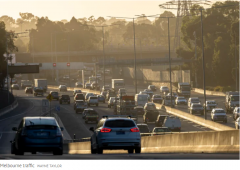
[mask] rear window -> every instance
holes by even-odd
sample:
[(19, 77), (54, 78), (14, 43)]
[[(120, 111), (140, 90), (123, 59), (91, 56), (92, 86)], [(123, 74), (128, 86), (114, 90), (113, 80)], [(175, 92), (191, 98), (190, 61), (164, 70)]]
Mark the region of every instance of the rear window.
[(26, 119), (25, 122), (25, 126), (35, 126), (40, 125), (49, 126), (47, 125), (52, 126), (57, 126), (57, 124), (55, 120), (53, 119), (42, 119), (38, 118), (40, 119)]
[(139, 125), (138, 127), (140, 131), (140, 133), (149, 133), (149, 131), (148, 127), (143, 125)]
[(161, 96), (159, 95), (154, 95), (154, 98), (161, 98)]
[(58, 95), (58, 92), (53, 92), (50, 94), (57, 95)]
[(62, 98), (71, 98), (67, 95), (62, 95)]
[(92, 97), (91, 95), (90, 99), (99, 99), (96, 97)]
[(98, 114), (98, 113), (94, 111), (95, 112), (87, 112), (86, 115), (91, 116), (99, 115)]
[(133, 121), (131, 120), (109, 120), (105, 122), (105, 126), (108, 127), (115, 128), (120, 127), (125, 128), (130, 127), (134, 127), (135, 125)]
[(215, 113), (225, 113), (225, 111), (223, 110), (215, 110)]
[(30, 130), (37, 129), (44, 129), (55, 130), (59, 127), (56, 126), (50, 125), (29, 125), (31, 126), (26, 126), (26, 128)]

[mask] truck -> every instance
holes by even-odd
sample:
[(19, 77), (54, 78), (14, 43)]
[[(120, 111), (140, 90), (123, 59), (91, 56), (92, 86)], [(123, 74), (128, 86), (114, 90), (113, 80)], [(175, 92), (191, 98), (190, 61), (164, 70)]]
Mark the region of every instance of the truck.
[(21, 80), (21, 88), (24, 89), (27, 87), (32, 87), (33, 85), (32, 81), (28, 80)]
[(136, 105), (135, 104), (134, 96), (121, 96), (117, 102), (117, 110), (116, 114), (119, 115), (127, 115), (131, 116), (131, 117), (136, 123), (138, 120), (138, 115), (135, 109), (134, 109)]
[(124, 79), (112, 79), (112, 89), (117, 93), (120, 88), (125, 88), (125, 86)]
[(45, 79), (34, 79), (34, 86), (37, 87), (41, 88), (39, 87), (43, 88), (43, 91), (46, 92), (47, 90), (47, 80)]
[(178, 83), (177, 94), (179, 96), (183, 96), (187, 98), (189, 98), (191, 94), (191, 85), (190, 84), (185, 82), (186, 83)]
[(239, 92), (237, 91), (234, 92), (230, 91), (231, 92), (226, 92), (226, 100), (225, 104), (226, 112), (228, 113), (232, 113), (235, 108), (235, 107), (239, 107)]

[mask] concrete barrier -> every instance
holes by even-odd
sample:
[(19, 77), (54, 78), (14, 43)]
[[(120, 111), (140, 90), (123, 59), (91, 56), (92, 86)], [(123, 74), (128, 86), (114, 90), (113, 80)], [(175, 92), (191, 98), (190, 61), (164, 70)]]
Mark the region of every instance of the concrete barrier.
[[(206, 90), (205, 93), (206, 91), (206, 95), (211, 95), (220, 96), (224, 96), (224, 98), (226, 94), (222, 92), (218, 92)], [(197, 93), (204, 94), (204, 90), (202, 89), (195, 88), (193, 91)]]
[[(206, 120), (200, 117), (193, 115), (190, 114), (186, 112), (178, 110), (177, 109), (165, 106), (166, 112), (170, 113), (177, 116), (188, 120), (198, 124), (209, 128), (217, 131), (234, 130), (234, 128), (223, 125), (209, 120)], [(158, 104), (156, 104), (157, 107), (162, 108), (162, 105)]]
[[(201, 152), (208, 153), (239, 153), (239, 130), (232, 130), (228, 131), (210, 131), (206, 132), (188, 133), (171, 134), (167, 135), (149, 136), (141, 137), (142, 153), (203, 153)], [(64, 144), (64, 154), (90, 154), (90, 142), (76, 142), (74, 143)], [(103, 153), (127, 153), (126, 151), (120, 150), (115, 150), (109, 151), (107, 150)]]
[(17, 99), (15, 98), (14, 102), (10, 105), (0, 110), (0, 116), (1, 116), (11, 111), (17, 107), (18, 105)]

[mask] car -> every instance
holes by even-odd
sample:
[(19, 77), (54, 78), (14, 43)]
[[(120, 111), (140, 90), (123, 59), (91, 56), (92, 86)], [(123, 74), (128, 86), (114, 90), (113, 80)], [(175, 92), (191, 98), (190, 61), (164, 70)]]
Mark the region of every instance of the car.
[(74, 97), (74, 101), (78, 100), (82, 100), (85, 101), (85, 97), (83, 93), (76, 93)]
[(73, 94), (74, 97), (77, 93), (82, 93), (81, 89), (74, 89)]
[(86, 83), (84, 88), (86, 89), (90, 89), (91, 88), (91, 84), (90, 83)]
[(161, 85), (160, 90), (161, 93), (165, 93), (165, 94), (169, 93), (169, 88), (166, 86), (162, 86)]
[[(172, 93), (173, 98), (174, 96), (174, 100), (178, 97), (177, 93), (173, 92)], [(171, 93), (168, 93), (167, 96), (171, 96)]]
[(76, 113), (80, 113), (78, 112), (82, 113), (84, 110), (85, 108), (86, 110), (87, 106), (86, 102), (82, 101), (84, 100), (79, 100), (76, 102), (75, 111)]
[(145, 133), (150, 133), (150, 131), (148, 125), (146, 124), (140, 123), (142, 124), (137, 124), (138, 129), (139, 127), (140, 134)]
[(67, 103), (65, 104), (70, 104), (70, 99), (69, 95), (62, 95), (59, 100), (59, 103), (62, 104)]
[(189, 109), (189, 113), (192, 114), (199, 114), (204, 115), (204, 109), (202, 105), (198, 103), (192, 103), (191, 107)]
[(212, 109), (217, 107), (217, 103), (213, 100), (207, 100), (205, 105), (205, 102), (203, 106), (205, 107), (206, 104), (206, 110), (208, 111), (212, 111)]
[(153, 95), (151, 100), (153, 103), (157, 103), (161, 104), (163, 99), (161, 96), (162, 95), (156, 94), (154, 95)]
[(163, 124), (166, 117), (168, 117), (168, 115), (163, 115), (159, 114), (155, 122), (155, 127), (162, 127)]
[(144, 93), (145, 91), (147, 95), (148, 94), (150, 97), (151, 99), (153, 95), (153, 91), (152, 91), (148, 89), (144, 89)]
[(109, 101), (108, 102), (108, 108), (112, 108), (110, 107), (114, 106), (113, 100), (114, 102), (115, 98), (116, 97), (110, 97)]
[(87, 110), (84, 112), (84, 117), (85, 123), (93, 122), (98, 123), (99, 115), (95, 110), (91, 109)]
[(85, 96), (85, 100), (89, 100), (87, 99), (91, 96), (94, 96), (94, 94), (92, 93), (87, 93)]
[(112, 97), (116, 97), (116, 93), (112, 90), (108, 90), (106, 97), (106, 100), (109, 100), (111, 96)]
[(147, 95), (149, 94), (145, 91), (140, 91), (139, 94), (147, 94)]
[(25, 93), (28, 94), (28, 93), (33, 94), (33, 88), (31, 87), (26, 87), (25, 89)]
[(168, 127), (169, 130), (174, 131), (180, 132), (181, 130), (181, 122), (179, 118), (180, 117), (171, 116), (167, 116), (169, 117), (166, 117), (162, 126), (164, 127)]
[(115, 99), (113, 101), (114, 114), (117, 114), (117, 108), (118, 102), (117, 101), (121, 98), (115, 97)]
[(98, 108), (98, 97), (96, 96), (89, 96), (88, 101), (87, 99), (87, 104), (88, 106), (93, 105), (97, 106)]
[(83, 100), (76, 100), (74, 102), (74, 110), (75, 110), (78, 103), (81, 103), (82, 105), (82, 101), (84, 101), (85, 104), (85, 101)]
[(144, 107), (144, 110), (157, 110), (156, 105), (153, 103), (146, 103)]
[(107, 92), (108, 91), (103, 91), (99, 94), (102, 95), (106, 98)]
[(65, 91), (66, 93), (67, 89), (67, 86), (65, 85), (60, 85), (59, 88), (60, 93), (61, 91)]
[(135, 153), (141, 153), (141, 137), (139, 129), (133, 120), (129, 118), (119, 117), (114, 117), (106, 116), (100, 120), (97, 125), (96, 129), (93, 128), (95, 127), (90, 127), (90, 129), (88, 129), (94, 133), (91, 137), (91, 152), (92, 154), (99, 153), (97, 154), (102, 154), (104, 149), (121, 149), (128, 150), (128, 153), (133, 153), (135, 149)]
[(11, 143), (11, 154), (20, 155), (24, 155), (25, 152), (29, 152), (33, 154), (36, 154), (36, 152), (53, 152), (53, 155), (62, 155), (63, 153), (63, 136), (62, 132), (64, 129), (58, 125), (58, 124), (55, 118), (51, 117), (23, 117), (18, 127), (13, 127), (12, 130), (16, 132), (15, 135), (14, 139)]
[(156, 110), (146, 110), (143, 115), (143, 122), (146, 123), (152, 123), (150, 122), (155, 123), (156, 120), (159, 114), (160, 113)]
[(170, 105), (174, 106), (175, 105), (175, 101), (173, 95), (172, 97), (170, 96), (165, 96), (163, 100), (162, 105), (167, 106), (172, 106)]
[(134, 107), (134, 109), (137, 114), (142, 116), (144, 113), (144, 108), (141, 106), (138, 106)]
[(221, 121), (225, 123), (227, 123), (227, 116), (225, 110), (221, 108), (213, 108), (211, 112), (211, 120), (215, 122), (216, 121)]
[(82, 114), (82, 118), (85, 119), (86, 113), (89, 112), (94, 112), (96, 111), (92, 108), (87, 108), (83, 110)]
[(54, 100), (55, 98), (58, 102), (59, 98), (59, 93), (55, 91), (50, 91), (49, 95), (50, 94), (51, 94)]
[(19, 90), (20, 88), (18, 84), (12, 84), (11, 88), (14, 90)]
[(97, 95), (98, 99), (98, 103), (99, 102), (105, 103), (105, 97), (102, 95)]
[(178, 96), (175, 100), (175, 104), (178, 105), (187, 105), (187, 101), (185, 97), (182, 96)]
[(235, 109), (233, 111), (233, 119), (236, 120), (240, 115), (240, 107), (235, 107)]
[(102, 91), (107, 91), (111, 89), (109, 85), (106, 85), (102, 87)]
[(76, 82), (75, 85), (75, 87), (83, 87), (83, 84), (80, 82)]
[(40, 95), (43, 96), (44, 95), (44, 91), (42, 87), (34, 87), (33, 90), (33, 95), (36, 96)]
[(188, 107), (192, 107), (191, 106), (192, 103), (196, 103), (200, 104), (200, 101), (198, 97), (191, 97), (190, 99), (189, 97), (188, 103)]
[(152, 131), (151, 137), (152, 136), (159, 135), (163, 135), (167, 132), (171, 132), (171, 130), (167, 127), (155, 127)]
[(99, 90), (100, 88), (99, 84), (94, 82), (91, 84), (91, 85), (90, 89), (93, 90)]
[(236, 129), (240, 129), (240, 117), (238, 117), (235, 122), (235, 127)]
[(150, 85), (149, 84), (148, 89), (152, 91), (156, 91), (157, 89), (155, 85)]

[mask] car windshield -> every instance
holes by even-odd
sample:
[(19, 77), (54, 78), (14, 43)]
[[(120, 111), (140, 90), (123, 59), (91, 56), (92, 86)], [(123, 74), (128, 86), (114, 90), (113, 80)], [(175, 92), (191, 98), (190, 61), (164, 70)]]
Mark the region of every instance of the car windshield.
[(148, 100), (148, 96), (146, 95), (141, 95), (143, 96), (138, 96), (138, 100), (140, 101), (144, 101)]
[(193, 108), (202, 108), (202, 106), (200, 105), (193, 105)]
[(209, 102), (206, 103), (208, 104), (215, 104), (217, 103), (213, 101), (209, 101)]
[(239, 96), (232, 96), (231, 99), (231, 101), (239, 101)]
[(168, 87), (161, 87), (163, 88), (161, 89), (168, 90)]
[(139, 125), (138, 127), (140, 131), (140, 133), (149, 133), (149, 129), (147, 125)]
[(183, 86), (180, 88), (184, 91), (190, 91), (190, 87), (188, 86)]
[(199, 103), (199, 99), (192, 99), (192, 103)]
[(154, 98), (161, 98), (161, 96), (159, 95), (154, 95)]
[(167, 128), (156, 128), (155, 127), (154, 132), (172, 132)]
[(134, 127), (135, 125), (133, 121), (131, 120), (109, 120), (105, 122), (105, 127), (117, 128), (117, 127), (121, 128)]
[(90, 99), (99, 99), (96, 97), (90, 97)]
[(225, 113), (225, 111), (223, 110), (215, 110), (215, 113)]

